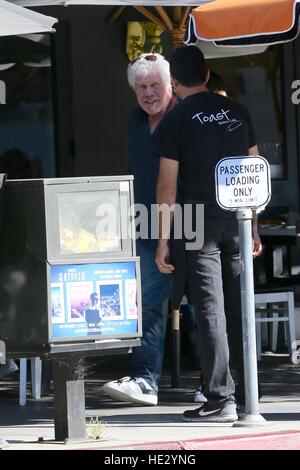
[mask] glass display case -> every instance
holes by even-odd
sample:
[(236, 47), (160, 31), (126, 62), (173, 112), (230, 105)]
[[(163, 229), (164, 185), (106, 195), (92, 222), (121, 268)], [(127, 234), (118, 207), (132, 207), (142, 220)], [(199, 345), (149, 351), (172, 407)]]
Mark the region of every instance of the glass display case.
[(58, 351), (79, 351), (107, 348), (110, 342), (139, 338), (141, 334), (141, 299), (139, 258), (135, 257), (134, 224), (129, 220), (133, 203), (132, 176), (115, 176), (24, 180), (9, 180), (5, 183), (2, 200), (0, 238), (0, 254), (1, 258), (0, 275), (0, 339), (5, 342), (9, 354), (18, 357), (33, 355), (50, 355)]

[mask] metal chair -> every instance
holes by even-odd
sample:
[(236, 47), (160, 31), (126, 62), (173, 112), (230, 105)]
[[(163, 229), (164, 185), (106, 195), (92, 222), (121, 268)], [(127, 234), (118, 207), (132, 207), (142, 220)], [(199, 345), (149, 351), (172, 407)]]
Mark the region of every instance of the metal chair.
[(261, 327), (263, 323), (272, 323), (272, 350), (276, 350), (278, 331), (278, 326), (279, 322), (283, 322), (286, 327), (286, 331), (288, 347), (290, 359), (293, 364), (300, 364), (300, 351), (297, 351), (297, 347), (294, 316), (294, 293), (292, 289), (267, 287), (262, 289), (257, 289), (255, 293), (255, 305), (256, 327), (257, 354), (260, 359), (261, 351)]
[(31, 377), (32, 397), (35, 399), (41, 399), (41, 387), (42, 365), (42, 360), (38, 357), (32, 357), (30, 358), (20, 358), (20, 367), (19, 396), (19, 402), (20, 406), (26, 405), (27, 376), (27, 360), (31, 360)]

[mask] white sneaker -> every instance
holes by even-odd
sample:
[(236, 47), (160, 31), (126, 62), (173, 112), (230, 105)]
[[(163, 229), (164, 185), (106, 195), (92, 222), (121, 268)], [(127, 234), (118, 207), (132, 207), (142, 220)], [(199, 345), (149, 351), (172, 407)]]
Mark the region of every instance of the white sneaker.
[(103, 385), (104, 392), (113, 398), (123, 401), (127, 401), (135, 403), (139, 403), (147, 405), (157, 405), (158, 401), (158, 395), (157, 391), (150, 386), (147, 381), (142, 378), (123, 377), (121, 379), (109, 382)]
[(205, 403), (207, 402), (207, 398), (204, 396), (201, 385), (196, 391), (195, 393), (194, 400), (195, 403)]
[(12, 359), (8, 359), (6, 363), (7, 364), (0, 365), (0, 380), (18, 370), (18, 367), (16, 363)]

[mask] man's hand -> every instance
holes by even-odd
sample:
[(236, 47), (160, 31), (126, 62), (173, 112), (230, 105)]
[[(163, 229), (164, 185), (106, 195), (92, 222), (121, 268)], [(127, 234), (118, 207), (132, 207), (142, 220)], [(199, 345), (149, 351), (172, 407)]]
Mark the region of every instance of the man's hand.
[(262, 253), (262, 246), (259, 234), (258, 233), (258, 222), (256, 210), (252, 210), (253, 214), (252, 232), (253, 242), (253, 256), (254, 258), (258, 256)]
[(160, 157), (160, 169), (157, 186), (157, 199), (158, 209), (160, 209), (161, 205), (166, 204), (170, 210), (163, 220), (163, 212), (159, 212), (159, 237), (155, 261), (160, 272), (166, 274), (170, 274), (175, 270), (174, 266), (169, 263), (170, 253), (169, 251), (168, 240), (170, 236), (170, 229), (173, 217), (173, 213), (171, 209), (176, 201), (177, 182), (179, 163), (171, 159)]
[(253, 256), (254, 258), (258, 256), (262, 253), (262, 246), (261, 242), (260, 237), (257, 231), (254, 231), (253, 234)]
[(168, 244), (166, 240), (159, 240), (158, 244), (155, 261), (160, 272), (166, 274), (171, 274), (175, 269), (173, 265), (169, 263), (168, 262), (170, 253)]

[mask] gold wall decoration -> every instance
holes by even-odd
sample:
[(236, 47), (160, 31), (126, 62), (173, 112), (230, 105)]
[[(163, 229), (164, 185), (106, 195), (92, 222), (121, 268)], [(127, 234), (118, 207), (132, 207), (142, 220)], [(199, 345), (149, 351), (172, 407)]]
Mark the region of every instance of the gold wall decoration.
[(140, 22), (136, 21), (131, 21), (127, 23), (126, 52), (129, 60), (132, 62), (142, 53), (143, 53), (143, 49), (146, 37), (145, 31), (142, 26)]
[[(107, 19), (107, 23), (111, 23), (119, 17), (125, 9), (134, 9), (136, 10), (150, 21), (154, 23), (162, 29), (162, 31), (166, 31), (170, 36), (171, 42), (174, 48), (178, 47), (183, 41), (188, 18), (192, 8), (191, 6), (184, 7), (180, 6), (172, 6), (168, 7), (156, 6), (151, 7), (139, 6), (132, 6), (130, 7), (118, 6), (113, 9)], [(157, 30), (154, 35), (151, 36), (157, 40)], [(135, 48), (136, 53), (138, 48)]]
[(163, 31), (161, 27), (155, 23), (151, 22), (142, 22), (132, 21), (127, 23), (126, 53), (130, 61), (134, 61), (140, 54), (145, 53), (162, 53), (163, 49), (161, 43), (161, 35)]
[(163, 50), (161, 42), (161, 37), (160, 37), (163, 31), (161, 27), (153, 22), (142, 22), (141, 25), (146, 34), (146, 43), (145, 45), (147, 50), (145, 52), (157, 53), (161, 54)]

